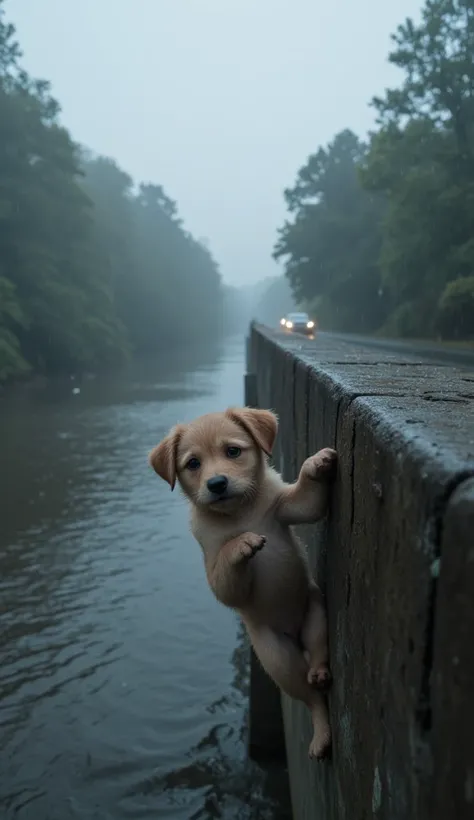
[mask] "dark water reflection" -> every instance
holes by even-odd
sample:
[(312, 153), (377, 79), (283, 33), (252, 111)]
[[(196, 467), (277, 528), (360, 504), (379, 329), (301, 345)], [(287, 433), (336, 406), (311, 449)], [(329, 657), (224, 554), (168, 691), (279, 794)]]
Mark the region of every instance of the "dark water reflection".
[(120, 374), (15, 391), (0, 401), (1, 458), (0, 485), (0, 799), (1, 817), (41, 820), (145, 818), (243, 818), (288, 818), (286, 783), (279, 770), (264, 771), (246, 760), (245, 716), (248, 679), (246, 644), (234, 615), (216, 604), (206, 585), (200, 552), (188, 532), (186, 507), (181, 497), (154, 478), (146, 463), (147, 453), (174, 422), (242, 400), (243, 342), (235, 339), (218, 348), (182, 352), (135, 364)]

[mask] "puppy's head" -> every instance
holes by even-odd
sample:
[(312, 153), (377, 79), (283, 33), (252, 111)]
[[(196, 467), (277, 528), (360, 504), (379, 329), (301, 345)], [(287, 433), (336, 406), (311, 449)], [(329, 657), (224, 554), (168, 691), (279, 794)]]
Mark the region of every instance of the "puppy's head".
[(186, 495), (198, 506), (213, 511), (229, 514), (254, 499), (257, 493), (265, 456), (271, 454), (277, 431), (277, 418), (271, 411), (246, 408), (234, 408), (222, 413), (214, 413), (203, 416), (188, 424), (175, 426), (163, 441), (150, 453), (150, 463), (159, 476), (168, 482), (173, 490), (177, 478)]

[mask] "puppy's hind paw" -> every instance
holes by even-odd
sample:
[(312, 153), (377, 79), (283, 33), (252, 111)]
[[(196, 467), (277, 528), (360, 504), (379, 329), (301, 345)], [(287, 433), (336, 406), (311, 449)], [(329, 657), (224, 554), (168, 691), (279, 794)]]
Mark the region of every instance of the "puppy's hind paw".
[(309, 747), (309, 757), (318, 761), (325, 760), (331, 756), (331, 740), (330, 733), (325, 733), (323, 736), (319, 737), (314, 736)]
[(256, 553), (262, 549), (266, 542), (266, 537), (249, 532), (244, 534), (241, 536), (240, 551), (241, 559), (251, 559)]
[(310, 667), (307, 676), (308, 683), (316, 688), (320, 691), (324, 692), (328, 691), (332, 683), (332, 678), (331, 673), (327, 664), (321, 664), (316, 667)]

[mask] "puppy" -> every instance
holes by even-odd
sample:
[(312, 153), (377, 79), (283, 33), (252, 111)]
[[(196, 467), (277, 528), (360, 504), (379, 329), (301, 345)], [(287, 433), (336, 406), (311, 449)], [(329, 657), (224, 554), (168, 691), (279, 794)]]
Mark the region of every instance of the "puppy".
[(313, 736), (309, 749), (310, 756), (322, 760), (330, 749), (330, 730), (324, 690), (330, 685), (326, 616), (320, 591), (312, 578), (305, 550), (292, 532), (291, 525), (319, 521), (326, 512), (329, 481), (336, 463), (336, 451), (324, 449), (304, 461), (297, 482), (288, 486), (268, 462), (277, 432), (277, 417), (267, 410), (239, 408), (205, 415), (188, 424), (178, 424), (150, 454), (150, 462), (156, 473), (174, 488), (177, 479), (191, 503), (191, 530), (202, 549), (208, 582), (216, 598), (239, 613), (244, 622), (254, 649), (263, 667), (278, 686), (290, 696), (305, 703), (312, 716)]

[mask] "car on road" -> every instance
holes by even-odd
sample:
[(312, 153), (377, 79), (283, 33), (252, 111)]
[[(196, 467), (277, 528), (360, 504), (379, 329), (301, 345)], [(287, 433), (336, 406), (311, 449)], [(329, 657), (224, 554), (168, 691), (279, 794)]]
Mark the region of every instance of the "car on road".
[(313, 336), (316, 331), (316, 322), (310, 319), (307, 313), (299, 312), (293, 312), (282, 318), (280, 322), (281, 327), (285, 332), (296, 333), (302, 333), (309, 336)]

